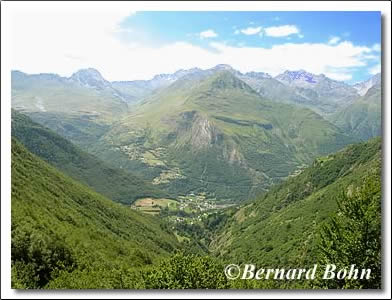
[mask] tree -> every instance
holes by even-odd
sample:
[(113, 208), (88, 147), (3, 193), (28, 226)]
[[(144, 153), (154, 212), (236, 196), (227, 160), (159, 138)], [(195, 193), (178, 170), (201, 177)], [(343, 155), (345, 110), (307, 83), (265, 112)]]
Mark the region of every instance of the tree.
[(229, 283), (224, 274), (224, 266), (211, 257), (194, 255), (192, 254), (186, 255), (182, 253), (177, 253), (168, 259), (164, 260), (157, 266), (148, 271), (143, 273), (145, 284), (147, 289), (224, 289), (229, 287)]
[(319, 280), (316, 284), (326, 288), (381, 288), (381, 187), (380, 176), (376, 177), (370, 177), (365, 180), (364, 184), (352, 192), (342, 192), (340, 199), (338, 199), (338, 213), (331, 219), (329, 223), (323, 226), (321, 230), (319, 248), (320, 252), (319, 262), (323, 264), (336, 264), (337, 270), (341, 268), (349, 268), (353, 263), (357, 269), (371, 269), (371, 279), (350, 279), (346, 278), (342, 280)]

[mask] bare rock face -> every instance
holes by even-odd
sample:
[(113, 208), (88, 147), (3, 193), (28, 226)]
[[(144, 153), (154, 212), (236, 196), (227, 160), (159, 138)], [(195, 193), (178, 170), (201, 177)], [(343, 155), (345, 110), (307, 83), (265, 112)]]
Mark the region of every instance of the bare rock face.
[(196, 117), (193, 122), (191, 130), (191, 137), (190, 141), (192, 145), (196, 148), (204, 148), (216, 143), (218, 139), (217, 136), (217, 130), (210, 121), (206, 118), (200, 115), (196, 115)]
[(177, 123), (178, 136), (182, 139), (183, 143), (187, 145), (191, 145), (194, 150), (200, 150), (208, 148), (215, 144), (220, 144), (223, 140), (223, 136), (210, 120), (205, 116), (196, 111), (187, 111), (182, 113), (181, 114), (181, 121)]
[(237, 163), (245, 167), (246, 165), (246, 161), (235, 143), (231, 139), (226, 139), (221, 131), (215, 126), (214, 122), (210, 120), (205, 116), (195, 111), (190, 111), (182, 113), (183, 122), (179, 128), (178, 136), (182, 137), (183, 141), (183, 145), (191, 146), (193, 151), (201, 151), (208, 150), (214, 147), (217, 151), (219, 157), (231, 164)]

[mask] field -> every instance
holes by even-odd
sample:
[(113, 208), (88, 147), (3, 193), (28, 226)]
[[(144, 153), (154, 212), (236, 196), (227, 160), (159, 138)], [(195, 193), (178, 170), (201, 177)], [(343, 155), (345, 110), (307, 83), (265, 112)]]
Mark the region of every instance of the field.
[(132, 206), (134, 209), (142, 211), (142, 212), (151, 214), (155, 215), (160, 213), (161, 209), (166, 207), (170, 210), (177, 210), (178, 202), (174, 200), (170, 199), (162, 198), (158, 199), (148, 198), (142, 198), (137, 200), (136, 200)]

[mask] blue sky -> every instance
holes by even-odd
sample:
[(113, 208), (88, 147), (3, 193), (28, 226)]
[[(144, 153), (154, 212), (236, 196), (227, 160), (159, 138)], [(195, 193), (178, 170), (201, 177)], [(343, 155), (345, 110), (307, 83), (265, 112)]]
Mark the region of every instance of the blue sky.
[[(226, 42), (230, 45), (235, 46), (241, 43), (248, 46), (256, 46), (269, 47), (273, 45), (286, 43), (288, 39), (297, 43), (307, 42), (322, 43), (328, 40), (332, 36), (337, 36), (351, 41), (357, 44), (371, 47), (374, 43), (381, 43), (381, 20), (379, 12), (138, 12), (133, 15), (124, 19), (120, 24), (121, 28), (133, 29), (139, 33), (138, 38), (143, 38), (145, 42), (157, 45), (179, 41), (187, 41), (202, 46), (207, 46), (209, 39), (199, 39), (199, 33), (212, 28), (218, 35), (215, 40)], [(262, 37), (258, 34), (251, 35), (235, 34), (237, 28), (239, 30), (251, 27), (256, 28), (260, 27), (264, 28), (276, 26), (282, 26), (289, 24), (297, 27), (302, 35), (294, 34), (280, 38), (272, 37), (265, 34)], [(133, 34), (129, 34), (127, 38), (132, 38)]]
[[(376, 49), (381, 43), (381, 16), (379, 12), (136, 12), (135, 14), (126, 18), (119, 24), (124, 31), (118, 33), (118, 38), (126, 42), (138, 41), (152, 47), (159, 47), (177, 42), (185, 42), (202, 47), (210, 51), (215, 50), (210, 46), (211, 42), (221, 43), (233, 47), (257, 47), (270, 49), (274, 46), (290, 43), (300, 44), (309, 43), (313, 44), (317, 43), (335, 45), (346, 40), (355, 45)], [(367, 79), (370, 75), (368, 69), (376, 68), (380, 63), (380, 54), (378, 50), (372, 52), (376, 57), (365, 65), (351, 68), (351, 78), (346, 77), (348, 82), (354, 82)], [(282, 28), (281, 34), (278, 29)]]
[[(53, 12), (51, 14), (29, 15), (31, 22), (25, 17), (15, 30), (15, 53), (14, 68), (32, 72), (54, 72), (65, 75), (69, 75), (81, 67), (96, 67), (108, 80), (121, 80), (148, 79), (159, 73), (170, 73), (180, 69), (196, 67), (205, 69), (221, 63), (229, 64), (241, 71), (263, 71), (275, 76), (284, 71), (303, 69), (316, 74), (322, 73), (334, 79), (353, 83), (367, 79), (380, 71), (381, 17), (380, 12), (255, 12), (216, 12), (212, 11), (200, 12), (167, 12), (129, 11), (125, 9), (114, 12), (108, 9), (105, 13), (97, 13), (93, 11)], [(34, 35), (34, 43), (26, 43), (31, 40)]]

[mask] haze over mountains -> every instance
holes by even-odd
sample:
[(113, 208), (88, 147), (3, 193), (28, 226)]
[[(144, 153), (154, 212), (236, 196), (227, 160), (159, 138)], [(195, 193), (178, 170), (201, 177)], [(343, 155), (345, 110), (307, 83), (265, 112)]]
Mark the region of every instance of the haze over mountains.
[[(305, 105), (312, 105), (313, 102), (326, 105), (329, 103), (321, 103), (325, 100), (332, 102), (344, 101), (349, 102), (359, 95), (362, 96), (373, 86), (381, 83), (381, 77), (380, 73), (377, 74), (365, 81), (351, 86), (343, 82), (330, 79), (324, 75), (316, 75), (303, 70), (293, 71), (287, 71), (275, 77), (263, 72), (252, 72), (242, 73), (234, 69), (228, 65), (221, 64), (210, 69), (204, 70), (197, 68), (186, 70), (179, 70), (172, 74), (159, 74), (155, 76), (150, 80), (118, 81), (109, 82), (102, 77), (98, 70), (92, 68), (82, 69), (74, 73), (69, 78), (61, 77), (55, 74), (46, 74), (28, 75), (18, 71), (12, 71), (13, 81), (15, 89), (21, 88), (33, 79), (40, 80), (50, 80), (77, 85), (103, 92), (104, 91), (113, 96), (128, 102), (139, 101), (157, 89), (168, 86), (182, 77), (190, 75), (197, 76), (203, 76), (210, 75), (218, 71), (228, 71), (247, 83), (262, 95), (267, 97), (278, 85), (282, 90), (274, 93), (278, 98), (270, 97), (271, 100), (284, 101), (288, 93), (294, 93), (289, 100)], [(279, 86), (278, 82), (284, 84)]]
[[(160, 74), (150, 80), (136, 81), (110, 82), (104, 79), (97, 70), (91, 69), (80, 70), (67, 79), (53, 74), (28, 75), (18, 71), (12, 73), (12, 107), (27, 114), (34, 120), (52, 129), (113, 166), (130, 172), (174, 195), (182, 195), (197, 192), (206, 192), (222, 201), (239, 201), (253, 197), (270, 186), (309, 164), (315, 157), (333, 152), (350, 143), (379, 135), (381, 131), (381, 94), (377, 93), (382, 88), (379, 74), (367, 81), (361, 88), (330, 79), (323, 75), (316, 75), (303, 71), (287, 71), (274, 78), (263, 72), (250, 72), (243, 74), (228, 65), (218, 65), (213, 68), (205, 70), (198, 69), (180, 70), (172, 74)], [(360, 97), (366, 87), (367, 93)]]

